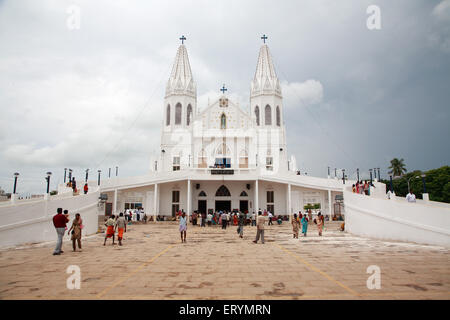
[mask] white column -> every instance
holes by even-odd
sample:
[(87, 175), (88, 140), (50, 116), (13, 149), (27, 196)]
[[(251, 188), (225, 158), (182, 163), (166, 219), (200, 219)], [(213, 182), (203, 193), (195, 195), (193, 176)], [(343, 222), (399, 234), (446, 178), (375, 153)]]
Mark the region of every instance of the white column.
[(328, 211), (330, 222), (332, 219), (332, 204), (331, 195), (331, 191), (329, 188), (328, 193), (328, 197), (329, 213)]
[(158, 185), (156, 182), (154, 185), (154, 203), (153, 213), (154, 211), (154, 222), (156, 222), (156, 218), (158, 213), (158, 205), (159, 201), (158, 192)]
[(191, 182), (189, 178), (187, 181), (187, 214), (188, 218), (190, 216), (191, 206)]
[(287, 188), (287, 210), (289, 217), (289, 221), (291, 221), (292, 212), (291, 205), (291, 185), (292, 184), (288, 183)]
[(117, 204), (118, 190), (116, 189), (115, 188), (114, 193), (113, 209), (113, 211), (112, 209), (114, 215), (118, 214), (117, 213)]
[(258, 195), (259, 197), (258, 184), (258, 180), (255, 180), (255, 193), (254, 206), (256, 217), (258, 214), (259, 206), (259, 202)]

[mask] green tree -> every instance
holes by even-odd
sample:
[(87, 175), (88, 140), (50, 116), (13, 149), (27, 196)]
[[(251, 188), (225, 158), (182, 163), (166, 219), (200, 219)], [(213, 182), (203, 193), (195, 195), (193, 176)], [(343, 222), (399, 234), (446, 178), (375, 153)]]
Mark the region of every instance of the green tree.
[(403, 158), (399, 160), (398, 158), (395, 158), (390, 161), (391, 165), (387, 168), (390, 169), (389, 174), (393, 174), (394, 178), (396, 176), (403, 176), (403, 173), (406, 173), (406, 165), (404, 164), (404, 160)]
[[(423, 172), (418, 170), (410, 172), (393, 180), (393, 188), (396, 195), (404, 198), (408, 192), (407, 182), (410, 178), (410, 187), (413, 191), (418, 199), (422, 199), (423, 185), (421, 175), (425, 174), (426, 191), (429, 195), (429, 200), (434, 201), (450, 203), (450, 166), (443, 166), (443, 167)], [(386, 184), (386, 190), (389, 190), (389, 180), (382, 180), (382, 182)], [(418, 176), (421, 178), (416, 178)]]

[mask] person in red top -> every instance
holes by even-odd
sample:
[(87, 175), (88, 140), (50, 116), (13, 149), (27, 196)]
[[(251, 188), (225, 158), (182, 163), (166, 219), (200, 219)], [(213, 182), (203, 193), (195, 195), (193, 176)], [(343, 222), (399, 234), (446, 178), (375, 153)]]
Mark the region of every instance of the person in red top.
[(85, 183), (84, 188), (84, 194), (87, 194), (88, 192), (88, 185), (89, 184)]
[(62, 249), (62, 242), (63, 238), (66, 228), (66, 223), (70, 221), (69, 220), (64, 214), (63, 216), (63, 211), (62, 207), (57, 209), (57, 213), (53, 218), (53, 223), (57, 233), (58, 238), (57, 241), (55, 249), (53, 253), (53, 255), (59, 255), (64, 252), (60, 249)]

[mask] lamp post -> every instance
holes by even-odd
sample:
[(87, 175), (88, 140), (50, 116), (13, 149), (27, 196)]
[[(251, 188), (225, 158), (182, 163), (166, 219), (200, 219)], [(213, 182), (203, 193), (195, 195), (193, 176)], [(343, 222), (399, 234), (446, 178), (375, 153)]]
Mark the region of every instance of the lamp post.
[(373, 177), (372, 174), (372, 169), (369, 169), (370, 175), (370, 184), (372, 184)]
[(343, 184), (345, 184), (345, 169), (342, 169), (343, 179)]
[(391, 194), (393, 191), (393, 186), (392, 175), (390, 175), (390, 188)]
[(118, 166), (116, 166), (116, 178), (118, 175)]
[(411, 177), (407, 180), (408, 188), (408, 193), (410, 193), (410, 180), (413, 178), (420, 178), (420, 176), (414, 176), (416, 177), (413, 176)]
[(377, 168), (378, 174), (378, 181), (381, 181), (380, 168)]
[(360, 179), (359, 172), (359, 168), (357, 168), (357, 181), (358, 183)]
[(88, 175), (89, 169), (86, 169), (85, 173), (86, 172), (85, 180), (87, 184), (88, 179)]
[(337, 178), (337, 168), (335, 168), (334, 172), (335, 170), (335, 178)]
[(47, 173), (47, 177), (45, 178), (47, 182), (47, 189), (46, 193), (49, 194), (50, 180), (50, 178), (52, 174), (52, 172), (47, 172), (46, 175)]
[(72, 172), (73, 170), (69, 168), (69, 183), (72, 179)]
[(100, 186), (100, 180), (101, 170), (98, 170), (98, 186)]
[(64, 183), (66, 183), (66, 180), (67, 168), (64, 168)]
[(328, 165), (328, 178), (330, 178), (330, 167)]
[(376, 168), (373, 168), (374, 175), (374, 179), (377, 180), (377, 175)]
[(109, 172), (108, 177), (109, 179), (111, 175), (111, 168), (109, 168)]
[(14, 174), (14, 183), (13, 190), (13, 194), (16, 194), (17, 178), (18, 180), (19, 173), (17, 172), (15, 173)]
[(421, 175), (423, 186), (423, 192), (424, 194), (427, 193), (426, 190), (425, 177), (427, 176), (424, 174)]

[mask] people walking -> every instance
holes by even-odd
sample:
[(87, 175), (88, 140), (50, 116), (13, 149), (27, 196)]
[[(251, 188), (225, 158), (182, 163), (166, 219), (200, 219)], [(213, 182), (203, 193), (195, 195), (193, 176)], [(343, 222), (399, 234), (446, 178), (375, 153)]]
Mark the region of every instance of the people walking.
[(299, 225), (300, 225), (297, 215), (298, 214), (294, 214), (293, 218), (291, 224), (292, 222), (293, 232), (293, 238), (298, 238), (299, 229)]
[(81, 243), (82, 227), (83, 229), (82, 221), (81, 217), (79, 213), (76, 213), (74, 221), (73, 219), (72, 225), (68, 231), (69, 236), (71, 236), (72, 244), (74, 253), (76, 250), (76, 244), (78, 244), (79, 251), (82, 251)]
[(303, 216), (301, 220), (302, 228), (302, 234), (303, 234), (305, 238), (307, 234), (308, 224), (308, 219), (306, 214), (304, 215)]
[(72, 178), (72, 183), (71, 183), (74, 194), (75, 193), (77, 192), (76, 183), (75, 177)]
[(240, 238), (243, 238), (243, 233), (244, 227), (246, 220), (246, 214), (241, 212), (239, 214), (238, 225), (238, 229)]
[(104, 241), (104, 245), (106, 245), (106, 241), (107, 239), (112, 237), (112, 245), (115, 245), (115, 229), (114, 231), (115, 222), (114, 217), (115, 219), (115, 215), (111, 215), (109, 219), (106, 221), (105, 225), (107, 228), (105, 237)]
[(411, 203), (415, 203), (416, 201), (416, 197), (412, 190), (409, 190), (411, 191), (407, 194), (406, 198), (407, 202)]
[(117, 230), (119, 246), (122, 246), (123, 234), (125, 231), (126, 233), (126, 227), (127, 223), (122, 212), (121, 213), (120, 211), (119, 216), (115, 223), (115, 231)]
[(181, 236), (181, 241), (185, 243), (186, 241), (187, 222), (186, 215), (185, 217), (185, 213), (183, 210), (182, 214), (179, 219), (179, 229)]
[(254, 211), (251, 216), (251, 226), (256, 226), (256, 215)]
[(222, 229), (226, 229), (228, 222), (228, 218), (227, 220), (228, 214), (225, 212), (221, 215)]
[(84, 194), (87, 194), (88, 192), (88, 185), (89, 184), (85, 183), (84, 188)]
[(272, 224), (273, 215), (269, 210), (268, 214), (269, 222), (268, 220), (268, 225), (272, 225), (273, 223)]
[(261, 236), (261, 241), (264, 245), (264, 232), (265, 216), (262, 215), (261, 211), (258, 212), (257, 223), (257, 230), (256, 239), (252, 242), (257, 243), (259, 240)]
[(67, 217), (62, 214), (63, 213), (63, 209), (62, 208), (58, 208), (57, 210), (57, 214), (53, 217), (53, 222), (57, 235), (57, 241), (55, 249), (53, 253), (53, 255), (59, 255), (64, 252), (62, 249), (63, 237), (66, 229), (66, 225), (69, 220)]
[(324, 218), (319, 211), (317, 218), (315, 219), (314, 220), (318, 228), (318, 232), (319, 236), (322, 236), (322, 232), (324, 224)]

